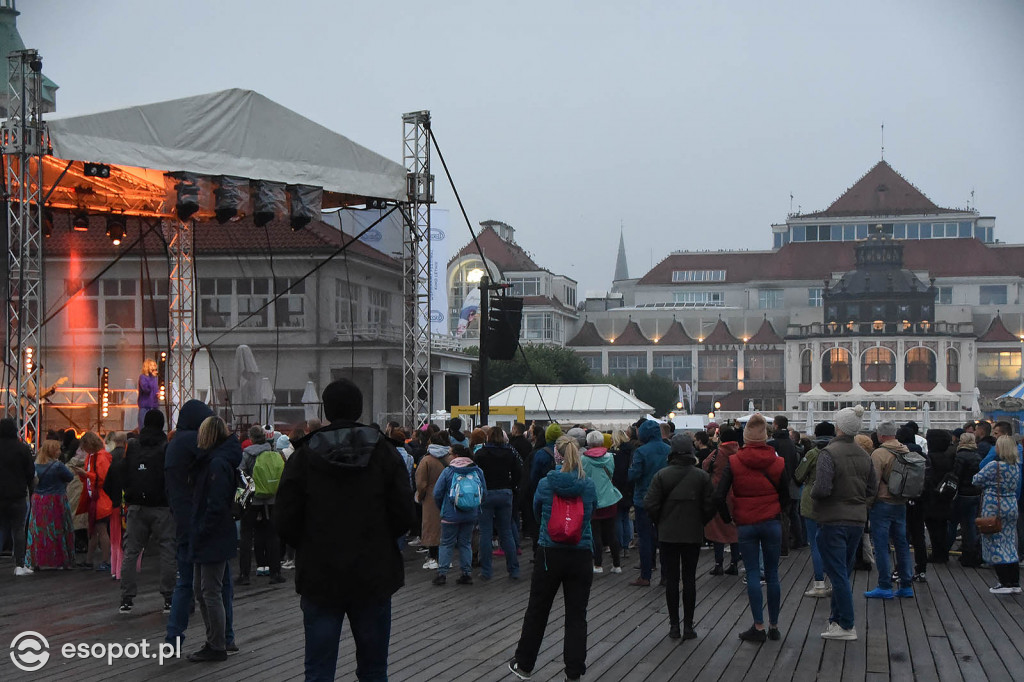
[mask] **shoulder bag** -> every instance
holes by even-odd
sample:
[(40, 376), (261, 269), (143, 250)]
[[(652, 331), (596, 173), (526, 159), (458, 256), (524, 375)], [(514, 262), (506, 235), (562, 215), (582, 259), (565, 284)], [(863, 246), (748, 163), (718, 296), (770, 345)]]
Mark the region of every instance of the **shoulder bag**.
[(979, 533), (986, 535), (992, 535), (1001, 532), (1003, 528), (1003, 524), (1001, 516), (1002, 497), (1001, 492), (1001, 477), (998, 460), (996, 463), (997, 471), (997, 489), (996, 493), (997, 499), (997, 514), (993, 516), (978, 517), (975, 521), (976, 527)]

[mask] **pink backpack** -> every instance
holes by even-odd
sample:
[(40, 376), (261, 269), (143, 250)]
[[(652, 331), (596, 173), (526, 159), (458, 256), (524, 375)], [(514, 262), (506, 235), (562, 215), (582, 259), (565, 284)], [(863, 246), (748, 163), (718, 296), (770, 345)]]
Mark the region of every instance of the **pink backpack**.
[(580, 543), (583, 532), (584, 508), (582, 497), (563, 497), (556, 494), (553, 498), (550, 517), (547, 526), (547, 530), (551, 540), (558, 543), (576, 545)]

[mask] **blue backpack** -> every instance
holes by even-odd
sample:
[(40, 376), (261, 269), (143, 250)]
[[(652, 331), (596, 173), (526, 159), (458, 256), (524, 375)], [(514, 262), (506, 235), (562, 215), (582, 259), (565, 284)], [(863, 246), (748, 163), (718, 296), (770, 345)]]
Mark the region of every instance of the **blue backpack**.
[(477, 471), (466, 474), (455, 474), (452, 479), (449, 490), (449, 497), (458, 511), (467, 512), (476, 510), (480, 507), (482, 500), (482, 489)]

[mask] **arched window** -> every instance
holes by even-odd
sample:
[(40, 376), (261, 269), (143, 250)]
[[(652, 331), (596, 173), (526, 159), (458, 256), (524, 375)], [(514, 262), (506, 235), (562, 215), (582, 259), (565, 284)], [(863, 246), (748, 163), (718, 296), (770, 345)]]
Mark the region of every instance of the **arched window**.
[(870, 347), (862, 355), (862, 365), (861, 382), (893, 383), (896, 381), (895, 355), (885, 347)]
[(953, 347), (946, 350), (946, 356), (947, 384), (960, 384), (959, 373), (959, 354)]
[(852, 377), (849, 352), (842, 348), (830, 348), (822, 357), (822, 383), (851, 383)]
[(929, 349), (921, 346), (909, 349), (906, 355), (905, 366), (905, 383), (936, 383), (936, 359), (934, 353)]
[(800, 384), (810, 384), (812, 380), (812, 354), (810, 349), (806, 349), (801, 353), (800, 372)]

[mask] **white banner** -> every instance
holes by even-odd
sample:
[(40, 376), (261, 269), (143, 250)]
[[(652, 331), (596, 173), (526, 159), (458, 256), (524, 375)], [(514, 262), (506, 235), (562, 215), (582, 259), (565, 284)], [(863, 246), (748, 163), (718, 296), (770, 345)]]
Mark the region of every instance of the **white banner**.
[(447, 265), (449, 257), (449, 210), (432, 208), (430, 214), (431, 228), (429, 237), (431, 246), (430, 265), (431, 295), (430, 326), (432, 335), (449, 336), (448, 317)]

